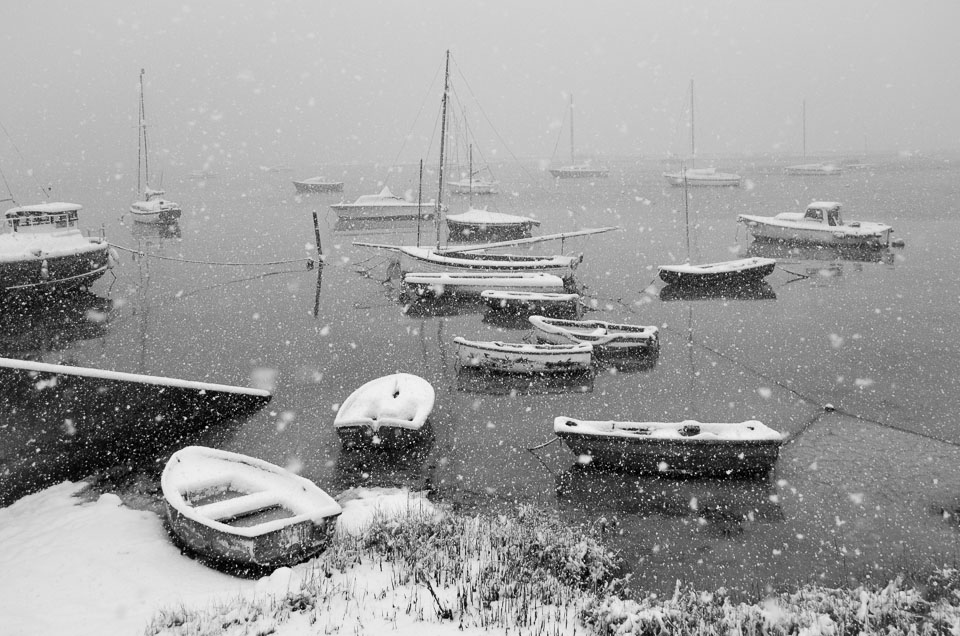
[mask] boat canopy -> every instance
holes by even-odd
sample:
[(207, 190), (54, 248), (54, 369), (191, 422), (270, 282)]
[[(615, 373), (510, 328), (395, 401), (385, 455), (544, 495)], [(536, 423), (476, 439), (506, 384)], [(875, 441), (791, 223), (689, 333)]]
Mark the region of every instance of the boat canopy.
[(4, 214), (5, 223), (14, 233), (28, 227), (27, 232), (46, 232), (52, 230), (74, 227), (78, 225), (78, 211), (83, 207), (77, 204), (58, 202), (29, 205), (8, 209)]
[(813, 202), (807, 206), (804, 218), (819, 221), (823, 221), (825, 216), (828, 225), (842, 225), (840, 214), (841, 204), (836, 202), (826, 202), (820, 201), (818, 202)]

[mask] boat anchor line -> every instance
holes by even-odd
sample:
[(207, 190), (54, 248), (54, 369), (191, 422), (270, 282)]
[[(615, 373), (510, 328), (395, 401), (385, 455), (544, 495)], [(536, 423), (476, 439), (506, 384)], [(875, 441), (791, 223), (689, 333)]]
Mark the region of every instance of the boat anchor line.
[[(317, 259), (311, 257), (265, 262), (228, 262), (206, 261), (188, 259), (171, 257), (147, 253), (143, 251), (112, 243), (108, 243), (111, 247), (131, 253), (140, 258), (149, 258), (194, 264), (212, 265), (221, 266), (270, 266), (294, 263), (306, 262), (307, 269), (311, 269), (316, 265)], [(323, 264), (322, 258), (319, 264)]]

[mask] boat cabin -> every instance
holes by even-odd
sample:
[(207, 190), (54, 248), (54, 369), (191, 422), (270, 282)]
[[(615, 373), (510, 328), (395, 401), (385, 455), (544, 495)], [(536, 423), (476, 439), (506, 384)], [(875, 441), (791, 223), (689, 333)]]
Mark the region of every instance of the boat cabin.
[(44, 233), (62, 229), (78, 228), (78, 213), (82, 206), (77, 204), (57, 202), (18, 207), (7, 210), (4, 214), (4, 227), (15, 233)]
[(809, 221), (814, 221), (825, 224), (829, 226), (839, 226), (844, 225), (840, 214), (841, 204), (836, 202), (813, 202), (807, 206), (803, 219)]

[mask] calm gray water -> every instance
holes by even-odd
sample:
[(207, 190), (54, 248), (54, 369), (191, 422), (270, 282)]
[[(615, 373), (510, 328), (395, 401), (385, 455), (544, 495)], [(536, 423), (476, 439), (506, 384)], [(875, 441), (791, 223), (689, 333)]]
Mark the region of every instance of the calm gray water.
[[(330, 207), (341, 195), (296, 198), (290, 179), (312, 176), (310, 167), (292, 174), (235, 169), (203, 182), (167, 176), (167, 194), (185, 206), (177, 237), (120, 218), (133, 196), (127, 181), (74, 166), (56, 186), (57, 198), (83, 202), (86, 228), (103, 228), (120, 253), (120, 264), (70, 311), (8, 319), (1, 343), (3, 355), (246, 386), (266, 370), (276, 373), (275, 397), (267, 408), (237, 425), (200, 433), (186, 441), (212, 444), (291, 466), (332, 492), (360, 485), (427, 487), (444, 499), (480, 510), (531, 502), (558, 508), (574, 522), (605, 520), (613, 544), (635, 565), (637, 587), (669, 592), (678, 579), (705, 589), (723, 586), (749, 591), (810, 581), (839, 585), (957, 561), (960, 543), (953, 513), (960, 499), (957, 356), (960, 339), (960, 285), (955, 274), (960, 168), (957, 160), (881, 158), (870, 167), (829, 178), (786, 177), (770, 162), (725, 161), (716, 165), (742, 173), (748, 180), (744, 188), (690, 190), (692, 260), (706, 263), (757, 251), (735, 221), (736, 214), (798, 211), (812, 200), (841, 200), (846, 218), (889, 222), (907, 246), (876, 255), (837, 255), (815, 250), (775, 253), (780, 262), (763, 297), (742, 299), (661, 299), (656, 265), (682, 261), (686, 253), (682, 191), (665, 184), (658, 161), (615, 163), (609, 180), (555, 182), (534, 167), (503, 166), (497, 172), (504, 194), (477, 203), (542, 220), (541, 234), (616, 224), (618, 232), (568, 240), (562, 248), (585, 253), (577, 278), (592, 307), (588, 317), (662, 327), (660, 357), (634, 367), (604, 368), (586, 382), (526, 382), (457, 373), (452, 338), (520, 340), (529, 334), (522, 323), (498, 323), (473, 304), (426, 312), (402, 305), (388, 255), (351, 245), (354, 241), (415, 242), (415, 225), (338, 229)], [(527, 451), (549, 439), (555, 415), (594, 419), (737, 421), (755, 418), (791, 436), (768, 483), (657, 479), (576, 469), (574, 455), (558, 444)], [(384, 464), (342, 454), (332, 423), (338, 403), (363, 382), (398, 370), (422, 375), (437, 388), (432, 444), (420, 454)], [(6, 466), (14, 464), (24, 448), (55, 465), (70, 461), (46, 456), (44, 437), (18, 423), (17, 433), (3, 425)], [(380, 166), (349, 167), (325, 172), (346, 182), (345, 199), (377, 191), (387, 171)], [(312, 212), (318, 211), (326, 266), (310, 271), (300, 262), (269, 266), (224, 266), (189, 262), (259, 263), (303, 259), (314, 254)], [(96, 456), (53, 476), (73, 478), (131, 460), (107, 443)], [(149, 433), (162, 443), (133, 462), (153, 475), (177, 442), (163, 443), (173, 424)], [(394, 174), (388, 184), (397, 192), (417, 185)], [(450, 200), (452, 212), (465, 210), (465, 197)]]

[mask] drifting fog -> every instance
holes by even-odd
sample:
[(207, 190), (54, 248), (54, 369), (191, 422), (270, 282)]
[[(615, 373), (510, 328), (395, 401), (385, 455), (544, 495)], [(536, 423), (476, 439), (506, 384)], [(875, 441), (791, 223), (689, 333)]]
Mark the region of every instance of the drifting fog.
[(28, 167), (44, 173), (61, 164), (93, 163), (127, 181), (137, 168), (136, 122), (139, 69), (146, 69), (146, 104), (156, 166), (169, 172), (278, 164), (305, 168), (356, 162), (385, 163), (413, 162), (425, 154), (438, 109), (444, 50), (452, 50), (455, 83), (486, 156), (548, 159), (569, 154), (567, 139), (560, 141), (569, 93), (575, 96), (578, 151), (600, 157), (681, 155), (688, 149), (687, 106), (690, 79), (695, 81), (698, 155), (800, 155), (802, 151), (802, 103), (806, 101), (808, 155), (855, 155), (884, 152), (953, 150), (960, 146), (960, 77), (953, 67), (960, 54), (954, 26), (960, 22), (960, 2), (932, 0), (918, 4), (885, 0), (807, 0), (532, 2), (369, 1), (359, 2), (160, 2), (96, 0), (87, 2), (7, 3), (3, 11), (3, 73), (6, 88), (0, 118), (11, 139), (0, 139), (0, 165), (8, 173)]

